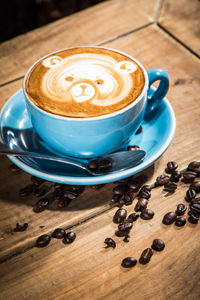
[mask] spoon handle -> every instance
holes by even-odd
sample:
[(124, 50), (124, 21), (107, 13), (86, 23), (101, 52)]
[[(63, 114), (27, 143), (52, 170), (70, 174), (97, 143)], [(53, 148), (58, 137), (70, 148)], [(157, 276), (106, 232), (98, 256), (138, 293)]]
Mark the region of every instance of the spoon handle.
[(78, 167), (82, 169), (86, 170), (86, 166), (84, 163), (68, 158), (60, 157), (52, 155), (40, 153), (34, 152), (30, 152), (18, 150), (15, 150), (7, 148), (1, 145), (0, 146), (0, 155), (9, 155), (27, 157), (31, 157), (39, 159), (46, 159), (51, 161), (55, 161)]

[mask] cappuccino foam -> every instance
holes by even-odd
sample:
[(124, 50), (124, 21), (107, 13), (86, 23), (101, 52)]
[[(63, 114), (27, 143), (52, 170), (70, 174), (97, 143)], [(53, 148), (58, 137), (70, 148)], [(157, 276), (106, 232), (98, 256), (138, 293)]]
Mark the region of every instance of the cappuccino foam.
[(125, 107), (134, 101), (141, 93), (143, 89), (145, 81), (144, 75), (142, 69), (135, 61), (124, 55), (116, 51), (103, 48), (87, 47), (81, 47), (79, 48), (67, 49), (45, 57), (35, 64), (26, 77), (25, 88), (28, 95), (32, 102), (40, 108), (46, 111), (57, 115), (80, 118), (101, 116), (107, 114), (117, 111)]

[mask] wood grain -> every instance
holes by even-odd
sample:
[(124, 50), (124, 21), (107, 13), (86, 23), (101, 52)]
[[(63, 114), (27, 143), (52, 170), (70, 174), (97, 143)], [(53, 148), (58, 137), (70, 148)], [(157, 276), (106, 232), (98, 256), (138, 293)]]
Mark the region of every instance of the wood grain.
[[(167, 161), (173, 160), (178, 161), (180, 168), (184, 167), (190, 161), (199, 159), (200, 132), (199, 105), (199, 100), (198, 96), (199, 90), (198, 71), (199, 61), (186, 50), (165, 33), (155, 25), (149, 27), (121, 38), (108, 44), (108, 46), (119, 49), (131, 54), (141, 61), (147, 69), (153, 67), (163, 67), (169, 72), (171, 79), (171, 86), (168, 97), (172, 104), (176, 114), (177, 122), (177, 130), (172, 144), (164, 155), (156, 163), (153, 170), (150, 170), (150, 180), (153, 181), (164, 169)], [(56, 227), (61, 226), (67, 228), (87, 219), (92, 215), (98, 214), (108, 209), (107, 205), (111, 198), (112, 190), (112, 185), (105, 186), (103, 190), (100, 190), (93, 193), (89, 190), (71, 204), (72, 206), (66, 212), (52, 211), (46, 211), (40, 214), (34, 214), (32, 211), (32, 206), (37, 200), (32, 198), (25, 200), (20, 200), (17, 195), (19, 186), (23, 186), (28, 182), (30, 176), (25, 174), (16, 176), (10, 174), (7, 168), (9, 164), (8, 160), (4, 158), (1, 164), (1, 188), (0, 192), (1, 198), (0, 219), (2, 219), (2, 234), (1, 247), (2, 249), (1, 258), (4, 259), (33, 245), (34, 241), (40, 234), (50, 232)], [(30, 229), (22, 235), (12, 235), (10, 232), (16, 222), (24, 222), (26, 221), (30, 222)], [(10, 92), (13, 84), (13, 92), (16, 92), (16, 82), (7, 86)], [(39, 225), (46, 225), (42, 230), (38, 230)], [(6, 86), (4, 88), (4, 95), (6, 95)], [(144, 46), (143, 40), (147, 41)]]
[[(124, 243), (122, 239), (114, 236), (117, 225), (112, 222), (113, 210), (71, 229), (77, 233), (77, 238), (72, 245), (64, 245), (61, 240), (53, 240), (46, 248), (40, 249), (34, 248), (1, 264), (0, 274), (1, 294), (0, 299), (110, 299), (120, 300), (125, 299), (157, 299), (161, 300), (170, 298), (174, 299), (197, 300), (199, 296), (200, 290), (199, 264), (200, 262), (199, 225), (186, 224), (185, 228), (178, 228), (173, 225), (167, 227), (161, 223), (163, 215), (169, 211), (175, 211), (177, 203), (184, 202), (184, 197), (187, 186), (181, 184), (174, 195), (165, 198), (161, 188), (154, 189), (148, 207), (156, 212), (153, 220), (147, 221), (139, 219), (134, 225), (130, 235), (130, 243)], [(124, 269), (120, 266), (122, 259), (128, 256), (132, 256), (139, 259), (141, 253), (145, 248), (150, 247), (154, 238), (160, 238), (165, 241), (166, 246), (163, 252), (155, 252), (149, 264), (144, 266), (138, 263), (133, 269)], [(117, 245), (115, 249), (105, 249), (104, 241), (105, 237), (113, 237)], [(127, 208), (129, 212), (133, 211), (134, 205)]]
[(172, 1), (174, 0), (164, 0), (163, 3), (159, 19), (158, 18), (158, 23), (162, 26), (169, 32), (193, 51), (200, 56), (200, 2), (197, 0), (189, 1), (191, 0)]
[(57, 21), (1, 44), (0, 49), (0, 85), (20, 77), (24, 76), (28, 68), (39, 58), (53, 51), (74, 46), (87, 45), (97, 45), (116, 38), (119, 36), (152, 22), (158, 0), (147, 1), (145, 0), (134, 1), (130, 0), (114, 0), (108, 1)]

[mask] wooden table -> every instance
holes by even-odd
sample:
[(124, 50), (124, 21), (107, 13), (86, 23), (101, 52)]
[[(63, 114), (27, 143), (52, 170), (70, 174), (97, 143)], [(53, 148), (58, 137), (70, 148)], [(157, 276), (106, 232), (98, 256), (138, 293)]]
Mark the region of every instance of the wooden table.
[[(165, 213), (175, 210), (178, 203), (187, 203), (184, 198), (188, 185), (179, 182), (177, 192), (165, 198), (161, 187), (153, 190), (148, 208), (155, 210), (155, 216), (151, 221), (138, 220), (133, 227), (129, 243), (124, 243), (122, 238), (114, 236), (116, 225), (111, 220), (117, 208), (110, 205), (112, 195), (113, 183), (108, 184), (97, 191), (88, 186), (81, 196), (75, 200), (65, 209), (61, 210), (54, 207), (37, 214), (32, 209), (37, 199), (33, 196), (21, 199), (18, 194), (19, 189), (30, 182), (30, 175), (24, 172), (14, 173), (9, 169), (10, 161), (4, 157), (0, 157), (0, 274), (0, 299), (135, 299), (182, 299), (195, 300), (200, 298), (200, 244), (199, 225), (193, 225), (187, 222), (183, 228), (162, 225), (162, 218)], [(200, 48), (199, 38), (200, 2), (196, 0), (163, 0), (113, 0), (102, 3), (1, 44), (0, 49), (0, 106), (2, 107), (12, 94), (21, 88), (23, 76), (28, 68), (35, 60), (49, 52), (62, 48), (80, 45), (104, 45), (124, 51), (136, 57), (146, 68), (159, 67), (166, 69), (170, 75), (171, 85), (167, 96), (175, 111), (177, 123), (176, 133), (172, 143), (163, 156), (144, 172), (148, 177), (147, 183), (153, 183), (157, 176), (164, 172), (167, 161), (177, 161), (181, 170), (191, 161), (199, 160), (200, 146), (200, 87), (199, 83), (200, 64), (199, 60)], [(131, 256), (138, 258), (143, 250), (151, 245), (154, 238), (162, 238), (166, 244), (164, 251), (154, 254), (149, 264), (145, 266), (138, 263), (133, 269), (122, 269), (121, 262), (124, 257)], [(37, 237), (43, 234), (51, 234), (54, 229), (59, 227), (74, 231), (78, 237), (72, 245), (64, 245), (61, 240), (53, 239), (47, 247), (42, 249), (34, 247)], [(118, 247), (105, 249), (104, 241), (105, 237), (114, 237)], [(25, 232), (12, 232), (17, 222), (21, 224), (26, 222), (30, 225)], [(134, 212), (135, 200), (132, 205), (125, 207), (129, 212)]]

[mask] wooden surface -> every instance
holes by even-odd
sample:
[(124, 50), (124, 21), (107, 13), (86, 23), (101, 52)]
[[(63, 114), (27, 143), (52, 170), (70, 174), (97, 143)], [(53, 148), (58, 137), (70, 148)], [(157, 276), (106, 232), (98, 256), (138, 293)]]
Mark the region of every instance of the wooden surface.
[[(110, 207), (113, 183), (108, 184), (98, 191), (88, 186), (82, 195), (71, 203), (63, 212), (53, 207), (39, 214), (34, 213), (32, 209), (37, 199), (32, 196), (23, 199), (18, 196), (18, 190), (30, 182), (30, 175), (22, 171), (14, 175), (8, 168), (11, 162), (6, 158), (0, 158), (0, 276), (0, 299), (143, 299), (199, 299), (200, 289), (199, 253), (200, 249), (199, 236), (199, 226), (188, 224), (183, 228), (177, 228), (173, 225), (168, 227), (161, 224), (162, 217), (166, 212), (175, 210), (177, 204), (181, 202), (185, 203), (184, 196), (187, 187), (182, 183), (174, 195), (165, 198), (161, 188), (153, 190), (149, 208), (155, 210), (155, 217), (150, 221), (138, 220), (132, 229), (130, 243), (124, 243), (122, 239), (114, 236), (116, 225), (111, 221), (116, 208)], [(11, 95), (21, 87), (22, 81), (20, 77), (24, 75), (28, 66), (36, 59), (45, 53), (47, 48), (51, 51), (63, 47), (67, 39), (67, 46), (86, 44), (103, 44), (127, 52), (142, 62), (146, 68), (159, 67), (166, 69), (170, 75), (171, 85), (167, 96), (173, 107), (176, 115), (177, 127), (174, 139), (166, 153), (152, 166), (145, 171), (149, 183), (153, 182), (157, 176), (163, 172), (167, 162), (173, 160), (179, 162), (179, 168), (184, 168), (191, 160), (199, 160), (200, 134), (199, 68), (200, 64), (197, 57), (155, 23), (165, 8), (165, 1), (129, 1), (108, 1), (12, 40), (0, 45), (0, 56), (1, 74), (0, 81), (3, 85), (0, 90), (0, 103), (1, 107)], [(150, 246), (154, 238), (162, 238), (167, 245), (163, 252), (154, 254), (150, 263), (145, 266), (138, 264), (133, 269), (125, 270), (120, 266), (122, 258), (132, 255), (138, 259), (143, 250)], [(64, 245), (61, 240), (53, 240), (44, 250), (33, 247), (37, 237), (44, 233), (51, 233), (56, 227), (73, 228), (77, 235), (77, 239), (72, 245)], [(116, 249), (105, 249), (103, 241), (107, 236), (114, 237), (117, 243)], [(29, 227), (25, 232), (13, 233), (16, 222), (29, 222)], [(78, 34), (84, 29), (76, 26), (78, 22), (83, 22), (88, 35)], [(195, 30), (191, 25), (184, 32), (190, 31), (192, 37)], [(125, 207), (132, 213), (135, 204)], [(101, 27), (97, 33), (94, 25), (101, 23)], [(68, 26), (72, 29), (65, 33)]]

